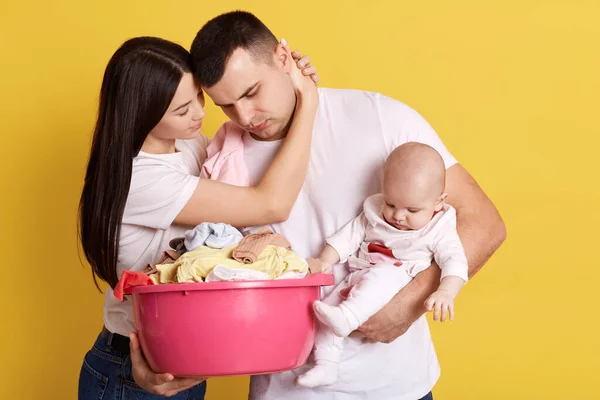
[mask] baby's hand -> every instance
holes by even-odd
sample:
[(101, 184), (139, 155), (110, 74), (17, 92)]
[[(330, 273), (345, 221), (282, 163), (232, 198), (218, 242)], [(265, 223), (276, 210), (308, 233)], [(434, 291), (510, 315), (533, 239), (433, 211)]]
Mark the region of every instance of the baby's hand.
[(325, 263), (320, 259), (318, 258), (310, 258), (308, 259), (307, 260), (308, 266), (310, 273), (331, 273), (332, 266)]
[(454, 296), (450, 292), (443, 290), (438, 290), (429, 296), (429, 298), (424, 302), (427, 311), (433, 311), (433, 318), (435, 322), (440, 316), (440, 310), (441, 314), (440, 322), (445, 322), (447, 316), (449, 315), (449, 320), (452, 321), (454, 317)]

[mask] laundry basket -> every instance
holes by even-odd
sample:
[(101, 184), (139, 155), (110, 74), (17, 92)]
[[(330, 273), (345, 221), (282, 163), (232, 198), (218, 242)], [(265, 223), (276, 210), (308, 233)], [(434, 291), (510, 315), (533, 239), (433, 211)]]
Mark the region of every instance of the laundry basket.
[(224, 376), (265, 374), (297, 368), (305, 363), (313, 346), (316, 332), (316, 320), (312, 310), (312, 303), (320, 298), (320, 287), (332, 285), (334, 281), (333, 276), (328, 274), (310, 274), (302, 279), (232, 282), (216, 282), (154, 285), (136, 287), (130, 290), (133, 300), (136, 328), (145, 357), (154, 371), (160, 373), (168, 372), (178, 376)]

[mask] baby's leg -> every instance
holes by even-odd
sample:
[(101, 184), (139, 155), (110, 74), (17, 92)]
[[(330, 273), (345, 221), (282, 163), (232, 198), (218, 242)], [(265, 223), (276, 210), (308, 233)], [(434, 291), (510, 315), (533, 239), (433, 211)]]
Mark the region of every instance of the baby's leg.
[(314, 367), (305, 373), (299, 376), (296, 380), (297, 385), (310, 388), (320, 386), (329, 385), (333, 383), (337, 380), (339, 363), (343, 349), (343, 342), (344, 338), (337, 336), (330, 328), (323, 324), (319, 324), (319, 328), (315, 342), (315, 347), (313, 355), (315, 363)]
[(322, 322), (331, 327), (338, 336), (346, 336), (356, 329), (382, 308), (397, 294), (400, 289), (408, 284), (412, 278), (407, 274), (405, 269), (391, 264), (377, 264), (364, 272), (351, 277), (348, 283), (352, 284), (358, 279), (358, 283), (354, 286), (348, 299), (344, 301), (338, 306), (332, 306), (322, 302), (315, 302), (314, 307), (316, 315)]
[[(319, 326), (315, 341), (315, 346), (313, 354), (315, 365), (312, 369), (301, 375), (296, 380), (296, 384), (305, 387), (314, 387), (328, 385), (334, 383), (337, 379), (339, 362), (343, 349), (343, 338), (338, 336), (325, 324), (319, 322)], [(348, 287), (349, 283), (349, 279), (345, 279), (338, 284), (330, 294), (323, 298), (322, 303), (333, 306), (337, 306), (343, 299), (339, 293)]]
[(328, 296), (321, 301), (315, 301), (313, 307), (316, 316), (321, 322), (331, 328), (336, 335), (341, 336), (348, 336), (340, 333), (345, 331), (347, 327), (357, 323), (356, 317), (350, 313), (344, 313), (340, 305), (344, 300), (340, 293), (341, 291), (359, 283), (362, 276), (369, 271), (366, 269), (356, 271), (350, 274), (341, 282), (334, 289)]

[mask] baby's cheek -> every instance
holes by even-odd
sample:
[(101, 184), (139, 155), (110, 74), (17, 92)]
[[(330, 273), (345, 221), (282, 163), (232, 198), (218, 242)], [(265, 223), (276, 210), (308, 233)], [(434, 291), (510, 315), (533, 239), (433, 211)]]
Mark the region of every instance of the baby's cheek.
[(418, 227), (417, 229), (421, 229), (422, 228), (429, 222), (429, 220), (426, 216), (422, 215), (420, 215), (420, 216), (416, 218), (415, 225), (419, 226)]
[(383, 212), (384, 217), (389, 220), (390, 216), (389, 208), (388, 207), (384, 207)]

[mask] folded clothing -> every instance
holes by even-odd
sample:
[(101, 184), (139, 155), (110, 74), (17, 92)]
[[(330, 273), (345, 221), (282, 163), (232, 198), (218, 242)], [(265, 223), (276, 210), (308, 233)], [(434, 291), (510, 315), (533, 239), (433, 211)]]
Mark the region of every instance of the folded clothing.
[(206, 277), (204, 282), (229, 281), (238, 281), (261, 280), (268, 280), (269, 278), (267, 273), (260, 271), (242, 268), (231, 268), (225, 265), (216, 265)]
[(308, 269), (306, 261), (290, 250), (279, 246), (269, 245), (264, 249), (256, 261), (251, 264), (245, 264), (233, 259), (231, 256), (236, 244), (219, 250), (206, 246), (201, 247), (182, 255), (174, 263), (156, 266), (158, 273), (151, 277), (155, 283), (167, 283), (200, 282), (218, 265), (225, 266), (232, 269), (240, 269), (258, 271), (266, 274), (267, 279), (275, 279), (289, 272), (306, 273)]
[(268, 245), (272, 245), (282, 247), (289, 250), (291, 247), (290, 243), (281, 235), (275, 233), (268, 229), (266, 229), (256, 234), (251, 234), (245, 237), (233, 251), (232, 254), (232, 258), (240, 262), (247, 264), (254, 263)]
[[(186, 232), (186, 238), (180, 238), (178, 243), (181, 247), (163, 252), (157, 264), (148, 264), (142, 272), (128, 270), (124, 272), (114, 291), (116, 297), (122, 301), (125, 291), (135, 286), (172, 283), (196, 283), (218, 281), (266, 280), (275, 279), (301, 279), (308, 273), (308, 263), (291, 250), (289, 243), (283, 236), (266, 230), (250, 235), (238, 242), (241, 235), (236, 229), (226, 224), (206, 224), (200, 225), (193, 230)], [(197, 240), (206, 244), (181, 254), (177, 250), (185, 250), (184, 242), (188, 239), (191, 246)], [(227, 241), (234, 241), (234, 244), (226, 245)]]
[(235, 228), (230, 225), (223, 223), (210, 223), (204, 222), (194, 228), (194, 229), (186, 231), (184, 242), (185, 247), (188, 251), (202, 246), (206, 246), (214, 248), (221, 248), (240, 243), (243, 238), (242, 234)]
[[(269, 276), (267, 273), (244, 268), (233, 268), (223, 265), (217, 265), (210, 272), (205, 279), (205, 282), (232, 281), (242, 281), (265, 280), (269, 280)], [(308, 271), (299, 272), (295, 271), (289, 271), (274, 279), (276, 280), (287, 279), (302, 279), (307, 275)]]

